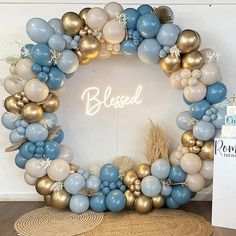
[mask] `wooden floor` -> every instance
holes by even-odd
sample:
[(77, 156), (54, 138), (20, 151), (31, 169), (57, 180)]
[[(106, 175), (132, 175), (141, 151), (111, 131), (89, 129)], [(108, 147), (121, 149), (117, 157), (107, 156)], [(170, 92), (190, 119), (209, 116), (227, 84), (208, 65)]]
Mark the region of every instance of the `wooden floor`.
[[(15, 236), (16, 234), (13, 227), (14, 223), (21, 215), (25, 213), (43, 206), (43, 202), (0, 202), (0, 236)], [(190, 202), (190, 203), (186, 205), (181, 209), (203, 216), (206, 220), (211, 221), (211, 202)], [(233, 230), (224, 228), (214, 227), (214, 236), (236, 236), (236, 230)], [(96, 233), (94, 233), (94, 236), (96, 236)], [(43, 236), (43, 231), (42, 234)]]

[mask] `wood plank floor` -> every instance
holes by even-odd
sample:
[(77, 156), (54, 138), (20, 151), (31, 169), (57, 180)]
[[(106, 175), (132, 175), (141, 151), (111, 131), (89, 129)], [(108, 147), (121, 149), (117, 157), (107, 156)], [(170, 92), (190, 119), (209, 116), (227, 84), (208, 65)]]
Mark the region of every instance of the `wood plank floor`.
[[(23, 214), (43, 206), (43, 202), (0, 202), (0, 236), (16, 236), (16, 234), (13, 227), (15, 221)], [(182, 209), (202, 216), (207, 220), (210, 222), (211, 220), (211, 202), (191, 202), (182, 207)], [(214, 227), (214, 236), (236, 236), (236, 230), (229, 229), (217, 227)], [(94, 232), (94, 236), (96, 236), (96, 232)], [(42, 234), (43, 236), (43, 231)]]

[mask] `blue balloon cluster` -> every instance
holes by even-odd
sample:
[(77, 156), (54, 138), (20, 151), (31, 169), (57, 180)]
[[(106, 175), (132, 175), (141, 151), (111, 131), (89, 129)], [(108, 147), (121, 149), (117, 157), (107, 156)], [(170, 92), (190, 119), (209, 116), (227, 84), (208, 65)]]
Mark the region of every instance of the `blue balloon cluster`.
[[(14, 122), (14, 127), (11, 132), (9, 136), (9, 138), (11, 142), (11, 143), (15, 143), (18, 142), (24, 138), (25, 138), (26, 127), (27, 128), (29, 124), (29, 123), (23, 119), (19, 119)], [(2, 120), (4, 119), (2, 116)], [(3, 120), (3, 124), (5, 123)]]

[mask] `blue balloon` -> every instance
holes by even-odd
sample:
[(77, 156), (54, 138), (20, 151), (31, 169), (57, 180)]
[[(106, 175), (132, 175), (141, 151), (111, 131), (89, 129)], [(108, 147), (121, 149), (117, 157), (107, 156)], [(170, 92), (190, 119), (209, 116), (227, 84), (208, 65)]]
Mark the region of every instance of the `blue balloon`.
[(172, 186), (166, 184), (162, 184), (161, 195), (166, 197), (170, 195), (172, 191)]
[(124, 209), (126, 203), (126, 199), (125, 196), (122, 191), (121, 191), (117, 189), (109, 192), (109, 193), (106, 197), (106, 205), (109, 210), (113, 212), (117, 212), (122, 210), (123, 209)]
[(143, 4), (139, 6), (137, 10), (140, 14), (152, 13), (154, 10), (150, 5), (146, 4)]
[(31, 59), (31, 51), (34, 45), (32, 44), (27, 44), (23, 46), (20, 51), (20, 54), (22, 58), (27, 58)]
[(85, 180), (83, 176), (81, 174), (77, 173), (73, 173), (71, 174), (66, 178), (64, 182), (64, 186), (67, 192), (69, 192), (71, 194), (78, 194), (82, 188), (83, 189), (85, 186)]
[(208, 110), (211, 106), (209, 102), (206, 100), (204, 99), (198, 102), (195, 102), (190, 105), (190, 110), (192, 117), (199, 120), (202, 119), (202, 118), (205, 114), (206, 110)]
[(214, 136), (216, 131), (215, 127), (212, 123), (204, 121), (205, 120), (201, 120), (194, 126), (193, 131), (193, 133), (194, 137), (203, 141), (206, 141), (212, 139)]
[(14, 114), (9, 112), (5, 112), (5, 114), (4, 112), (1, 118), (1, 121), (4, 127), (8, 129), (12, 130), (16, 128), (15, 123), (18, 119), (19, 121), (19, 117), (14, 115)]
[(166, 205), (168, 208), (175, 209), (179, 208), (181, 206), (179, 204), (175, 202), (171, 196), (168, 196), (166, 199)]
[(221, 126), (225, 124), (225, 117), (227, 114), (226, 115), (226, 110), (227, 109), (223, 108), (218, 110), (216, 116), (217, 114), (217, 118), (211, 122), (213, 123), (213, 125), (217, 128), (215, 129), (220, 129), (223, 127)]
[(27, 159), (26, 159), (19, 154), (21, 153), (18, 153), (15, 158), (15, 162), (18, 167), (22, 169), (26, 168), (25, 167), (25, 165), (27, 161)]
[(57, 122), (58, 118), (57, 120), (57, 115), (54, 113), (47, 113), (45, 112), (41, 120), (41, 122), (43, 122), (48, 129), (54, 128), (56, 126)]
[(59, 34), (60, 35), (64, 34), (64, 31), (62, 25), (61, 20), (57, 18), (52, 18), (54, 19), (50, 19), (48, 22), (49, 25), (54, 29), (55, 33)]
[(138, 56), (140, 60), (144, 63), (149, 64), (154, 64), (158, 62), (160, 58), (159, 56), (159, 52), (161, 49), (161, 47), (158, 42), (154, 39), (144, 39), (141, 43), (138, 48)]
[(9, 141), (10, 139), (11, 143), (15, 143), (21, 141), (24, 137), (25, 139), (25, 137), (24, 133), (23, 135), (18, 133), (17, 130), (18, 129), (15, 129), (11, 131), (9, 137)]
[(49, 38), (55, 33), (54, 29), (44, 20), (40, 18), (32, 18), (27, 22), (26, 27), (26, 29), (27, 33), (31, 39), (33, 41), (37, 43), (47, 43)]
[(78, 194), (77, 195), (73, 195), (70, 200), (69, 206), (72, 212), (76, 213), (77, 214), (83, 213), (87, 211), (89, 207), (89, 198), (87, 196)]
[(65, 40), (62, 36), (58, 34), (53, 34), (55, 35), (52, 35), (49, 39), (48, 43), (50, 48), (53, 50), (60, 52), (64, 50), (66, 45), (66, 41)]
[(214, 104), (222, 102), (226, 97), (227, 92), (227, 88), (224, 83), (218, 82), (214, 84), (208, 86), (207, 89), (206, 99), (209, 103)]
[(140, 33), (142, 37), (147, 38), (152, 38), (156, 36), (158, 32), (160, 27), (160, 23), (159, 18), (155, 15), (151, 13), (147, 13), (140, 16), (137, 22), (137, 29)]
[(99, 212), (103, 212), (107, 210), (106, 201), (106, 196), (102, 193), (101, 192), (95, 195), (90, 198), (90, 208), (94, 211)]
[(81, 174), (84, 178), (86, 180), (89, 178), (90, 174), (88, 170), (81, 168), (79, 168), (78, 173)]
[(121, 50), (124, 55), (131, 56), (135, 55), (137, 53), (138, 47), (135, 45), (133, 43), (131, 39), (130, 39), (123, 41), (121, 44)]
[(174, 182), (176, 183), (183, 182), (184, 182), (187, 176), (187, 173), (183, 171), (181, 167), (178, 165), (173, 165), (171, 168), (169, 175), (169, 179)]
[(63, 87), (66, 77), (64, 73), (56, 67), (51, 67), (50, 72), (48, 74), (48, 78), (49, 76), (47, 83), (48, 87), (53, 90), (57, 90)]
[(161, 25), (159, 32), (157, 34), (156, 38), (160, 45), (165, 46), (171, 46), (175, 45), (176, 42), (179, 34), (179, 30), (176, 26), (176, 25), (170, 23), (166, 23), (166, 24)]
[(176, 119), (176, 123), (179, 128), (183, 130), (191, 130), (193, 129), (192, 116), (190, 111), (184, 111), (179, 113)]
[(114, 165), (110, 163), (106, 163), (108, 164), (105, 164), (101, 167), (99, 175), (100, 175), (101, 182), (102, 181), (117, 182), (119, 179), (119, 172), (118, 168)]
[(100, 187), (101, 181), (99, 177), (95, 175), (90, 175), (86, 182), (86, 188), (88, 188), (94, 190), (96, 192), (98, 192)]
[(51, 141), (49, 140), (45, 142), (44, 151), (45, 157), (51, 160), (52, 160), (58, 157), (58, 156), (60, 152), (59, 144), (55, 141)]
[(165, 159), (158, 159), (152, 163), (151, 168), (151, 174), (159, 179), (166, 179), (168, 177), (170, 170), (170, 166), (169, 161), (168, 161)]
[(36, 146), (35, 148), (35, 145), (31, 142), (26, 142), (22, 144), (19, 149), (19, 152), (22, 157), (26, 159), (30, 159), (33, 158)]
[(39, 123), (31, 123), (26, 129), (25, 135), (26, 137), (29, 141), (34, 142), (42, 141), (46, 140), (48, 136), (48, 132), (47, 128), (43, 125)]
[(33, 62), (42, 66), (50, 66), (52, 65), (51, 54), (49, 46), (46, 44), (37, 44), (32, 48), (31, 53), (31, 55)]
[(161, 191), (162, 186), (158, 178), (150, 175), (151, 176), (146, 176), (146, 177), (142, 179), (141, 184), (141, 190), (143, 194), (149, 197), (154, 197), (158, 195)]
[(55, 141), (60, 144), (63, 140), (64, 138), (64, 132), (61, 128), (54, 136), (52, 140)]
[(176, 203), (180, 205), (188, 203), (190, 201), (192, 194), (190, 190), (185, 186), (177, 185), (178, 186), (173, 186), (171, 196)]
[(126, 16), (127, 24), (126, 25), (127, 29), (136, 29), (136, 25), (139, 17), (141, 15), (140, 12), (133, 8), (129, 8), (125, 9), (123, 13), (127, 15)]

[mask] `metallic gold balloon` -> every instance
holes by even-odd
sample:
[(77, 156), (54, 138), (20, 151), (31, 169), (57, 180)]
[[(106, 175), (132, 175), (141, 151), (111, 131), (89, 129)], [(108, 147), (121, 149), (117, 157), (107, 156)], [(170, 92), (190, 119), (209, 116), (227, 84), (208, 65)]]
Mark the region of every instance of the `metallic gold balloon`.
[(51, 194), (53, 190), (51, 188), (50, 190), (51, 186), (56, 182), (51, 179), (51, 178), (46, 175), (42, 177), (38, 179), (38, 180), (35, 186), (37, 192), (42, 195), (46, 196)]
[(152, 199), (144, 195), (143, 195), (139, 196), (139, 197), (135, 199), (134, 207), (137, 212), (144, 214), (150, 212), (152, 209)]
[(182, 145), (185, 147), (190, 147), (194, 146), (196, 142), (196, 138), (194, 136), (192, 131), (186, 131), (182, 134), (181, 139)]
[(16, 113), (20, 113), (21, 109), (21, 108), (17, 106), (17, 100), (12, 96), (10, 96), (6, 98), (4, 102), (4, 106), (7, 111), (10, 112)]
[(82, 19), (86, 22), (87, 15), (88, 11), (92, 8), (87, 8), (89, 7), (82, 9), (79, 14), (79, 15), (81, 18)]
[(84, 22), (78, 14), (74, 12), (68, 12), (64, 14), (61, 19), (63, 30), (64, 28), (65, 33), (71, 36), (74, 36), (78, 34), (80, 29), (84, 26)]
[(48, 196), (44, 196), (44, 201), (47, 206), (51, 206), (51, 195), (46, 195)]
[(46, 112), (51, 113), (56, 111), (56, 109), (57, 111), (60, 105), (60, 102), (58, 96), (54, 94), (50, 97), (50, 98), (46, 100), (46, 102), (42, 104), (42, 107), (45, 113)]
[(79, 60), (79, 64), (81, 65), (85, 65), (90, 63), (90, 59), (83, 56), (81, 52), (78, 50), (75, 51), (75, 52)]
[(204, 64), (205, 60), (202, 54), (198, 51), (192, 51), (194, 52), (190, 52), (184, 55), (182, 59), (182, 67), (185, 68), (192, 70), (199, 69), (201, 69)]
[(200, 140), (198, 140), (197, 139), (196, 144), (198, 147), (202, 147), (204, 145), (204, 141)]
[(79, 42), (79, 50), (85, 58), (87, 58), (91, 59), (95, 58), (99, 56), (101, 46), (99, 41), (95, 36), (91, 35), (87, 35), (83, 37), (82, 37)]
[(164, 58), (160, 59), (160, 65), (162, 69), (165, 73), (166, 74), (169, 76), (171, 75), (171, 73), (175, 72), (181, 68), (181, 58), (171, 54), (169, 54)]
[(77, 173), (78, 167), (77, 165), (71, 163), (70, 165), (69, 163), (70, 169), (70, 173)]
[(181, 53), (185, 53), (184, 54), (198, 49), (201, 43), (201, 39), (199, 34), (195, 31), (191, 30), (185, 30), (180, 33), (178, 38), (177, 41), (177, 46)]
[(214, 158), (214, 142), (212, 140), (204, 142), (203, 147), (202, 145), (201, 151), (197, 154), (202, 158), (200, 159), (207, 160), (213, 160)]
[(51, 201), (51, 205), (56, 208), (63, 209), (64, 209), (68, 206), (71, 196), (65, 189), (63, 189), (59, 191), (55, 191), (51, 194), (52, 198)]
[(158, 195), (157, 196), (152, 198), (153, 208), (157, 208), (155, 209), (160, 208), (164, 205), (165, 201), (165, 198), (161, 195), (160, 194)]
[(126, 199), (126, 208), (130, 209), (133, 208), (134, 204), (135, 198), (133, 195), (133, 194), (130, 190), (126, 190), (124, 194)]
[(138, 179), (138, 177), (135, 171), (129, 170), (131, 171), (127, 171), (123, 177), (123, 179), (122, 179), (124, 184), (128, 187), (131, 186), (134, 182), (134, 181)]
[(191, 147), (190, 146), (189, 151), (192, 153), (199, 153), (200, 151), (200, 147), (199, 147), (195, 145)]
[(136, 168), (136, 172), (139, 178), (139, 179), (143, 179), (145, 177), (149, 175), (151, 175), (151, 169), (150, 165), (149, 165), (145, 163), (141, 163), (143, 164), (139, 164)]
[(36, 103), (31, 102), (27, 104), (22, 108), (21, 113), (25, 120), (29, 122), (36, 122), (40, 120), (43, 116), (44, 113), (42, 107), (36, 104)]

